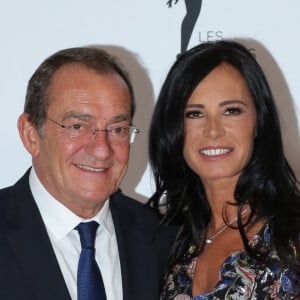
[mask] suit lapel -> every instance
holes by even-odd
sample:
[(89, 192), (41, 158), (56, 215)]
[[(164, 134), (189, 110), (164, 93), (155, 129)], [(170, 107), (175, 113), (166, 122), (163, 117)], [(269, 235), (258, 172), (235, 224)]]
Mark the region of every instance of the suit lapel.
[(147, 286), (144, 279), (146, 274), (149, 270), (149, 266), (152, 256), (151, 245), (149, 237), (145, 236), (145, 232), (142, 232), (139, 228), (138, 220), (136, 215), (130, 215), (129, 211), (126, 208), (127, 203), (125, 203), (122, 195), (118, 194), (111, 197), (110, 205), (116, 233), (118, 245), (121, 267), (123, 291), (123, 300), (132, 300), (145, 299), (145, 293), (147, 293)]
[(29, 187), (27, 174), (22, 180), (17, 183), (16, 188), (16, 193), (11, 200), (11, 204), (7, 216), (10, 223), (14, 224), (8, 235), (9, 242), (16, 259), (20, 266), (24, 276), (37, 299), (49, 300), (58, 299), (71, 299), (68, 292), (64, 279), (61, 272), (40, 214), (31, 194)]

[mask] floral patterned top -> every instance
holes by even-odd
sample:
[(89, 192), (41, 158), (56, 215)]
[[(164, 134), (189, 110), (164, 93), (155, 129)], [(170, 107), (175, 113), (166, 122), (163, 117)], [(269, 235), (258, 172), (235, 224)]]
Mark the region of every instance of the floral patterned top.
[(193, 297), (192, 294), (192, 284), (196, 263), (196, 258), (191, 259), (187, 264), (181, 265), (177, 265), (173, 268), (172, 273), (168, 274), (165, 279), (165, 283), (160, 300), (231, 300), (240, 300), (251, 299), (253, 300), (274, 299), (278, 300), (283, 299), (300, 299), (298, 296), (300, 289), (300, 280), (296, 275), (294, 271), (282, 265), (276, 252), (270, 245), (270, 230), (267, 223), (252, 240), (251, 243), (259, 247), (259, 249), (270, 249), (269, 256), (275, 261), (271, 266), (264, 265), (248, 255), (246, 251), (242, 250), (241, 252), (234, 253), (226, 259), (220, 269), (219, 280), (215, 288), (211, 291), (207, 293)]

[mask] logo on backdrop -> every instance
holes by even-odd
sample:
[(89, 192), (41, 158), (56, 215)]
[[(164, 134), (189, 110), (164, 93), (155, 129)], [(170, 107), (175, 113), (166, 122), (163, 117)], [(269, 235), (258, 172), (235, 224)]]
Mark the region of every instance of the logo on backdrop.
[[(194, 30), (195, 25), (200, 15), (202, 4), (202, 0), (184, 0), (186, 8), (186, 14), (183, 19), (181, 25), (181, 53), (184, 53), (188, 48), (191, 36)], [(208, 31), (205, 33), (199, 31), (199, 42), (202, 42), (211, 40), (222, 39), (222, 31)], [(170, 9), (174, 1), (174, 5), (180, 0), (170, 0), (166, 3)]]

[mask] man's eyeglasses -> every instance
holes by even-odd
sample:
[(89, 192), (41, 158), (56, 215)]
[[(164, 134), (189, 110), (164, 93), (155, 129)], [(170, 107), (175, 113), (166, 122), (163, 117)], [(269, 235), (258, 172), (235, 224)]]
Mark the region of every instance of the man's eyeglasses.
[(68, 124), (63, 124), (55, 120), (48, 117), (47, 119), (64, 129), (65, 134), (68, 138), (76, 140), (83, 140), (87, 142), (95, 138), (99, 132), (105, 132), (107, 135), (110, 141), (127, 142), (133, 143), (136, 135), (140, 131), (134, 126), (130, 126), (110, 125), (103, 129), (96, 128), (87, 122), (80, 121), (72, 122)]

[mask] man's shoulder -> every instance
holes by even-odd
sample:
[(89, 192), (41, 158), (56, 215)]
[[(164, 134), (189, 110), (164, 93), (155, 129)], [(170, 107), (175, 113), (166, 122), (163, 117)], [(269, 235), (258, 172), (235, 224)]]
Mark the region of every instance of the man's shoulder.
[(10, 186), (5, 187), (0, 189), (0, 197), (13, 194), (18, 192), (22, 193), (26, 192), (30, 190), (29, 185), (29, 175), (30, 169), (26, 171), (26, 172), (16, 183)]
[(7, 209), (14, 210), (21, 205), (23, 208), (23, 202), (26, 202), (25, 199), (29, 199), (31, 194), (29, 184), (29, 169), (15, 184), (0, 189), (0, 215), (1, 215), (5, 214)]
[(18, 189), (16, 189), (15, 185), (11, 185), (0, 189), (0, 210), (3, 212), (3, 208), (2, 210), (1, 208), (5, 207), (10, 204), (13, 199), (15, 199), (15, 195), (18, 193)]
[(119, 191), (112, 195), (111, 200), (110, 198), (111, 207), (114, 211), (114, 209), (121, 211), (127, 214), (133, 214), (138, 216), (142, 216), (143, 218), (147, 217), (154, 220), (159, 221), (159, 218), (157, 214), (149, 207), (145, 204), (131, 197), (126, 195)]
[(15, 183), (9, 186), (4, 187), (0, 189), (0, 194), (2, 195), (4, 194), (13, 192), (17, 190), (22, 189), (29, 188), (29, 175), (31, 167), (23, 174), (23, 176), (18, 179)]
[(126, 224), (127, 227), (131, 225), (141, 230), (155, 232), (159, 235), (165, 235), (165, 234), (173, 236), (177, 229), (176, 227), (163, 225), (162, 222), (161, 216), (158, 215), (152, 208), (145, 204), (128, 196), (127, 196), (120, 192), (112, 195), (110, 204), (112, 213), (115, 220), (117, 216), (120, 223)]

